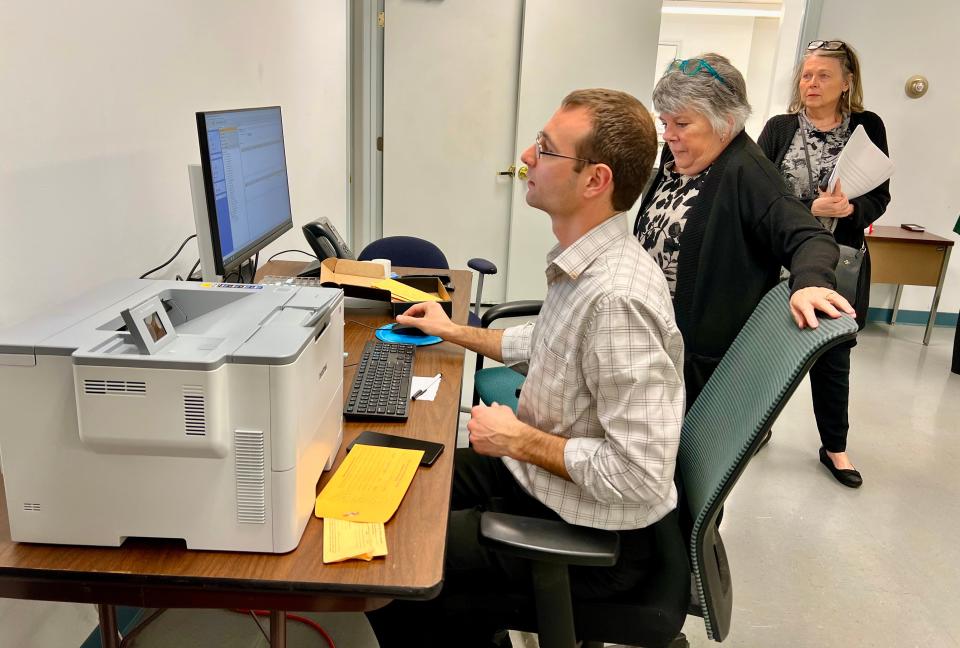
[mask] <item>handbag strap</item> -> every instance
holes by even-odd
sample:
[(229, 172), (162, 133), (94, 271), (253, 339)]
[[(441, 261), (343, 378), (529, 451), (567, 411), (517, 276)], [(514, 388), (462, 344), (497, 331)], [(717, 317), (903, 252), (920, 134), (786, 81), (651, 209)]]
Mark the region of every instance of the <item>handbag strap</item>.
[(799, 113), (798, 118), (800, 132), (803, 144), (804, 153), (806, 162), (806, 167), (808, 175), (809, 187), (814, 199), (815, 199), (818, 193), (819, 186), (814, 184), (814, 180), (812, 170), (812, 166), (808, 148), (808, 142), (805, 133), (805, 126), (802, 117)]

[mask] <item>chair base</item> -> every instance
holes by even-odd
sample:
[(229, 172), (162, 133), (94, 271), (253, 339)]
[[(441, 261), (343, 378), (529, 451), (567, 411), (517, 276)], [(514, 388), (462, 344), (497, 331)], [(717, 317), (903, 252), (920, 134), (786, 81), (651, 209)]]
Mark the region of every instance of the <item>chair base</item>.
[(690, 645), (689, 642), (683, 633), (680, 633), (677, 638), (674, 639), (669, 648), (689, 648)]
[[(579, 644), (580, 648), (609, 648), (638, 648), (631, 646), (627, 646), (623, 644), (610, 645), (597, 641), (584, 641)], [(668, 648), (689, 648), (690, 646), (689, 642), (683, 633), (681, 633), (669, 644)]]

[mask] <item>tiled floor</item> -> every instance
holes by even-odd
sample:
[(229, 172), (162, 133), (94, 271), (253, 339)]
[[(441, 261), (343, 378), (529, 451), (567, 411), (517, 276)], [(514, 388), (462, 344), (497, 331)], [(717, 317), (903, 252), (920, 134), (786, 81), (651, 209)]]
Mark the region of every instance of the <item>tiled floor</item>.
[[(865, 487), (855, 491), (839, 486), (817, 461), (818, 442), (806, 384), (802, 385), (777, 422), (771, 443), (755, 458), (728, 501), (722, 531), (733, 573), (735, 610), (728, 645), (747, 648), (848, 646), (867, 647), (930, 646), (960, 648), (960, 542), (960, 376), (949, 373), (953, 330), (937, 328), (929, 347), (921, 346), (921, 327), (872, 325), (863, 333), (853, 356), (850, 456), (864, 475)], [(92, 606), (0, 600), (0, 648), (78, 646), (96, 622)], [(142, 634), (141, 648), (167, 646), (266, 646), (253, 621), (224, 612), (173, 611)], [(368, 626), (360, 615), (329, 615), (316, 617), (331, 630), (339, 648), (375, 648)], [(685, 631), (695, 647), (709, 646), (701, 619), (689, 618)], [(291, 629), (290, 646), (324, 645), (310, 630)], [(464, 380), (464, 401), (468, 403), (473, 380)]]

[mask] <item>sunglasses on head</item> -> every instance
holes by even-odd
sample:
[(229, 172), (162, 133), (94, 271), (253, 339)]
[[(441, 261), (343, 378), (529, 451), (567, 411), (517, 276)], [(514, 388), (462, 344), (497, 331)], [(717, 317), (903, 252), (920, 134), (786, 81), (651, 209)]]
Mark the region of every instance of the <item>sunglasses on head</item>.
[(807, 45), (807, 51), (821, 49), (829, 51), (833, 51), (846, 50), (846, 46), (843, 41), (835, 40), (813, 40)]
[(674, 60), (667, 69), (677, 69), (686, 76), (694, 76), (701, 71), (705, 71), (724, 85), (728, 85), (725, 79), (704, 59), (693, 58), (684, 60)]

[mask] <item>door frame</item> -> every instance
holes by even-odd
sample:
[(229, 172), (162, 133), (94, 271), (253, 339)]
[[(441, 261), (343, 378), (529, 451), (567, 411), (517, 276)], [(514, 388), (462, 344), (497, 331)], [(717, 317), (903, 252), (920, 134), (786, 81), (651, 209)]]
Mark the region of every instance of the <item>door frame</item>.
[(382, 237), (382, 154), (379, 145), (383, 130), (383, 41), (384, 29), (378, 20), (384, 9), (384, 0), (346, 0), (349, 7), (349, 73), (348, 139), (351, 152), (348, 158), (350, 178), (346, 236), (353, 250), (360, 251), (367, 244)]

